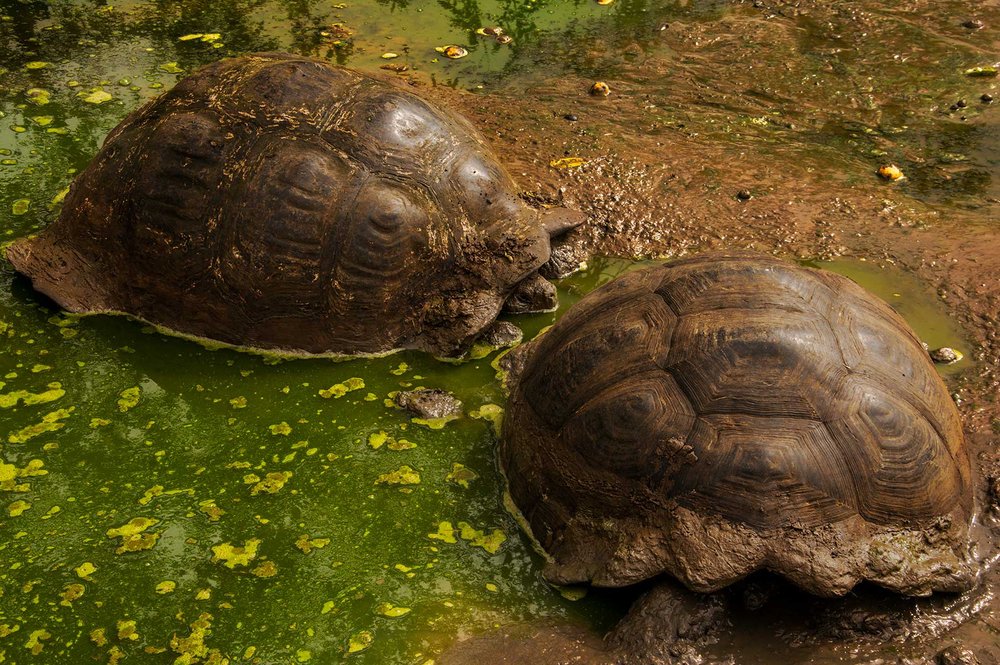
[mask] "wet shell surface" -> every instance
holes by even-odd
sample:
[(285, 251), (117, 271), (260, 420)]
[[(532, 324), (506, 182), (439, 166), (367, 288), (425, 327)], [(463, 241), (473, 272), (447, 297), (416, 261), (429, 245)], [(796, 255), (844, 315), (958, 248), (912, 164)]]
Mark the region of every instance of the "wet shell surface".
[(261, 54), (219, 61), (180, 81), (175, 88), (130, 115), (111, 132), (99, 153), (71, 187), (58, 220), (37, 237), (16, 241), (7, 251), (8, 259), (41, 291), (72, 312), (124, 312), (181, 333), (242, 346), (312, 354), (370, 354), (415, 347), (441, 355), (459, 354), (495, 319), (508, 295), (549, 258), (549, 228), (565, 229), (576, 223), (560, 211), (535, 211), (522, 202), (513, 181), (481, 137), (467, 122), (392, 84), (316, 60), (285, 54)]
[(631, 273), (582, 298), (552, 329), (519, 351), (525, 361), (514, 384), (503, 426), (500, 456), (514, 504), (551, 560), (544, 573), (551, 582), (625, 586), (668, 573), (696, 591), (713, 591), (764, 568), (820, 595), (842, 595), (864, 579), (911, 596), (970, 588), (977, 568), (969, 553), (968, 532), (973, 510), (969, 463), (957, 410), (916, 335), (890, 307), (844, 277), (761, 256), (709, 254)]

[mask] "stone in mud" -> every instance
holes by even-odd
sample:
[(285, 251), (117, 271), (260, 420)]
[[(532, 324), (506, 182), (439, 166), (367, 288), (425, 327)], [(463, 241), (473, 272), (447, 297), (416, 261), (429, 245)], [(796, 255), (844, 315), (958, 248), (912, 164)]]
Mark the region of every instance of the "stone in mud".
[(943, 364), (952, 364), (961, 360), (964, 356), (962, 353), (949, 347), (943, 347), (929, 351), (930, 358), (936, 363)]
[(937, 656), (936, 661), (937, 665), (979, 665), (979, 661), (972, 650), (955, 645), (942, 650)]
[(622, 276), (589, 294), (538, 340), (518, 348), (527, 356), (508, 403), (499, 452), (512, 498), (539, 543), (551, 558), (543, 573), (553, 583), (622, 587), (668, 573), (696, 592), (716, 591), (758, 570), (770, 570), (817, 596), (841, 596), (865, 580), (909, 596), (968, 589), (976, 583), (978, 567), (968, 540), (973, 507), (970, 465), (957, 409), (915, 334), (890, 307), (841, 275), (800, 267), (758, 254), (706, 254)]
[(184, 79), (169, 92), (133, 113), (111, 132), (98, 155), (72, 185), (59, 219), (37, 237), (18, 240), (7, 249), (8, 258), (39, 290), (73, 312), (123, 312), (185, 334), (237, 345), (294, 353), (369, 354), (410, 347), (446, 356), (460, 355), (497, 316), (511, 291), (516, 291), (517, 311), (553, 308), (555, 292), (536, 272), (550, 256), (550, 239), (581, 223), (582, 215), (562, 208), (534, 210), (520, 199), (513, 180), (479, 134), (467, 122), (394, 85), (317, 60), (286, 54), (260, 54), (219, 61)]
[(400, 408), (405, 410), (422, 419), (435, 419), (446, 418), (450, 416), (460, 416), (462, 412), (462, 402), (446, 391), (438, 389), (421, 389), (413, 391), (401, 391), (395, 395), (394, 402)]
[(585, 252), (577, 245), (567, 242), (563, 242), (553, 246), (549, 260), (539, 269), (539, 274), (548, 279), (559, 279), (567, 277), (580, 270), (585, 264), (587, 257)]
[(492, 347), (499, 348), (505, 348), (519, 344), (523, 338), (523, 334), (522, 330), (512, 323), (505, 321), (495, 321), (483, 334), (479, 341)]
[(606, 647), (614, 656), (614, 662), (620, 665), (672, 665), (685, 656), (694, 657), (698, 656), (698, 646), (727, 622), (727, 608), (721, 595), (705, 596), (692, 592), (671, 582), (666, 582), (657, 586), (634, 603), (626, 616), (605, 638)]

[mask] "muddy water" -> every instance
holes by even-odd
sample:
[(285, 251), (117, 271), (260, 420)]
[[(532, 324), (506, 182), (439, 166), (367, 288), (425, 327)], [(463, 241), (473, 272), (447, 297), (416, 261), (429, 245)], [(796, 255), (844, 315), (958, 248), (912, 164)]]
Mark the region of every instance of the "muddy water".
[[(970, 423), (996, 413), (981, 385), (964, 382), (992, 368), (987, 310), (948, 304), (991, 289), (990, 254), (964, 264), (977, 250), (937, 246), (995, 229), (998, 191), (997, 113), (978, 97), (996, 88), (996, 79), (966, 76), (965, 70), (996, 61), (1000, 7), (996, 2), (818, 3), (643, 2), (421, 2), (361, 0), (347, 3), (248, 0), (217, 2), (10, 2), (0, 7), (0, 241), (31, 233), (54, 218), (63, 191), (119, 119), (199, 65), (248, 51), (288, 49), (407, 81), (472, 116), (502, 151), (525, 190), (542, 197), (566, 197), (593, 215), (585, 246), (630, 255), (673, 255), (714, 246), (750, 246), (810, 260), (849, 253), (855, 258), (820, 263), (860, 281), (896, 307), (929, 344), (968, 350), (967, 360), (944, 373), (977, 404)], [(414, 353), (347, 363), (288, 361), (200, 347), (119, 318), (67, 318), (3, 267), (0, 291), (0, 651), (9, 662), (135, 661), (196, 662), (227, 657), (264, 663), (315, 662), (426, 663), (458, 639), (516, 622), (553, 619), (603, 631), (624, 613), (629, 597), (552, 589), (539, 579), (539, 562), (502, 507), (487, 407), (504, 403), (488, 356), (456, 367)], [(471, 416), (432, 430), (383, 403), (392, 391), (422, 385), (452, 389)], [(732, 642), (741, 662), (808, 662), (813, 652), (768, 634), (768, 616), (758, 614)], [(642, 262), (592, 260), (587, 271), (561, 283), (562, 311), (582, 294)], [(896, 161), (908, 178), (891, 186), (876, 182), (872, 171), (885, 161)], [(987, 621), (963, 630), (975, 644), (986, 644), (995, 626)], [(572, 155), (588, 160), (579, 170), (551, 170), (549, 160)], [(585, 90), (598, 77), (612, 83), (612, 96), (593, 100)], [(513, 39), (503, 45), (474, 31), (500, 24)], [(470, 55), (450, 62), (434, 48), (462, 44)], [(530, 334), (554, 320), (548, 315), (516, 320)], [(989, 451), (980, 444), (981, 474), (988, 473)], [(979, 31), (960, 26), (976, 16), (987, 25)], [(912, 245), (894, 266), (882, 259)], [(734, 198), (743, 187), (754, 197), (746, 203)], [(850, 648), (829, 658), (857, 658)]]

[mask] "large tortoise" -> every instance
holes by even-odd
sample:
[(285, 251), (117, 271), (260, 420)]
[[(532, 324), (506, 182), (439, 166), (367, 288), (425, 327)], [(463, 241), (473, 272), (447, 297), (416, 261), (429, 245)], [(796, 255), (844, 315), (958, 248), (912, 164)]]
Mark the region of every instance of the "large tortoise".
[(916, 335), (892, 309), (845, 277), (760, 256), (708, 254), (628, 274), (590, 293), (524, 352), (524, 363), (514, 383), (502, 431), (500, 457), (513, 501), (550, 560), (544, 573), (551, 582), (623, 586), (668, 573), (694, 591), (715, 591), (758, 570), (767, 569), (818, 595), (843, 595), (864, 579), (909, 596), (970, 588), (977, 579), (968, 534), (973, 512), (970, 467), (957, 410)]
[(244, 346), (310, 353), (359, 354), (414, 347), (449, 356), (460, 352), (493, 321), (507, 299), (521, 285), (549, 306), (555, 290), (535, 272), (549, 257), (551, 237), (579, 223), (581, 215), (559, 208), (538, 211), (522, 203), (512, 180), (480, 136), (468, 123), (391, 84), (316, 60), (285, 54), (259, 54), (217, 62), (180, 81), (175, 88), (127, 117), (108, 137), (102, 149), (70, 189), (59, 219), (37, 237), (14, 242), (6, 254), (17, 270), (30, 277), (36, 288), (73, 312), (124, 312), (179, 332)]

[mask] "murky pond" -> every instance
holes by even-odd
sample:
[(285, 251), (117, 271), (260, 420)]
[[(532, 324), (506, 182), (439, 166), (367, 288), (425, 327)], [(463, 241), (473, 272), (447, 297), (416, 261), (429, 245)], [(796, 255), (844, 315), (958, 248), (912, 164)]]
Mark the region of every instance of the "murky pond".
[[(540, 561), (503, 507), (491, 428), (505, 401), (492, 363), (497, 353), (456, 365), (414, 353), (346, 362), (282, 359), (211, 348), (165, 335), (123, 317), (68, 317), (36, 294), (4, 264), (0, 284), (0, 662), (219, 662), (223, 657), (262, 663), (310, 662), (427, 663), (461, 636), (526, 619), (556, 617), (607, 629), (627, 606), (610, 596), (549, 587), (540, 578)], [(567, 68), (580, 75), (635, 77), (634, 63), (659, 48), (659, 31), (675, 20), (691, 26), (739, 18), (723, 0), (651, 3), (628, 0), (603, 7), (591, 1), (408, 2), (404, 0), (360, 0), (344, 3), (270, 0), (106, 3), (62, 1), (0, 4), (0, 241), (32, 233), (53, 219), (66, 188), (120, 118), (202, 64), (248, 51), (289, 50), (372, 71), (417, 73), (426, 82), (480, 92), (531, 90), (540, 71), (552, 77)], [(893, 305), (931, 346), (963, 346), (963, 335), (928, 288), (900, 271), (854, 260), (820, 264), (852, 277)], [(934, 200), (998, 192), (988, 173), (998, 156), (962, 129), (939, 137), (944, 163), (915, 169), (912, 187)], [(386, 402), (393, 392), (418, 386), (449, 389), (463, 401), (467, 417), (447, 423), (414, 421)], [(560, 282), (561, 313), (587, 291), (643, 263), (595, 258), (586, 271)], [(813, 123), (806, 133), (821, 146), (847, 142), (844, 160), (884, 146), (872, 130)], [(761, 132), (760, 145), (774, 145), (769, 132), (790, 130), (758, 118), (736, 130), (710, 115), (686, 120), (710, 133)], [(516, 319), (529, 336), (555, 321), (557, 313)], [(803, 23), (803, 37), (824, 54), (829, 32)], [(470, 55), (451, 62), (435, 48), (462, 44)], [(492, 24), (504, 26), (509, 44), (475, 32)], [(696, 82), (704, 62), (679, 62)], [(775, 100), (786, 77), (770, 81)], [(595, 59), (596, 47), (620, 55)]]

